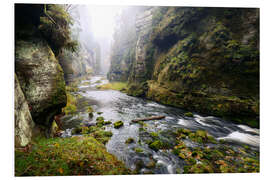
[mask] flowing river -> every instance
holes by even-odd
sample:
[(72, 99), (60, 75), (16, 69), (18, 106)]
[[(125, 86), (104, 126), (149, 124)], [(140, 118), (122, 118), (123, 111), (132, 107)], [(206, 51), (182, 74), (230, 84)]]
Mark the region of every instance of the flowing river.
[[(113, 123), (120, 120), (124, 122), (124, 126), (116, 130), (112, 125), (106, 125), (106, 130), (112, 131), (113, 135), (106, 145), (107, 151), (118, 157), (118, 159), (123, 160), (128, 168), (135, 169), (138, 164), (148, 164), (155, 160), (155, 167), (151, 169), (151, 172), (158, 174), (176, 173), (181, 167), (183, 163), (169, 150), (163, 150), (155, 151), (149, 148), (146, 143), (141, 142), (141, 139), (147, 138), (144, 133), (139, 130), (141, 126), (137, 123), (131, 123), (132, 119), (154, 116), (159, 116), (163, 115), (167, 117), (161, 120), (145, 121), (147, 132), (164, 132), (178, 128), (184, 128), (192, 130), (196, 130), (200, 129), (205, 130), (210, 134), (217, 139), (223, 139), (228, 142), (234, 148), (244, 144), (249, 146), (256, 151), (259, 151), (259, 129), (233, 123), (214, 116), (207, 116), (193, 112), (194, 117), (188, 117), (184, 116), (185, 111), (180, 109), (164, 105), (151, 101), (142, 98), (132, 97), (118, 91), (110, 90), (99, 90), (95, 87), (109, 82), (103, 76), (95, 76), (90, 79), (82, 81), (80, 85), (77, 93), (81, 95), (83, 101), (92, 106), (95, 112), (102, 112), (101, 115), (94, 113), (92, 120), (84, 110), (84, 102), (78, 106), (79, 113), (75, 116), (63, 116), (62, 121), (66, 130), (61, 137), (66, 137), (71, 136), (71, 128), (82, 123), (87, 124), (95, 123), (96, 117), (103, 116), (105, 120), (109, 120)], [(161, 137), (164, 141), (173, 142), (173, 137), (168, 133), (161, 133)], [(150, 170), (144, 166), (140, 166), (140, 173), (146, 173)], [(126, 144), (125, 141), (130, 137), (134, 138), (136, 143)], [(136, 147), (143, 151), (135, 151)]]

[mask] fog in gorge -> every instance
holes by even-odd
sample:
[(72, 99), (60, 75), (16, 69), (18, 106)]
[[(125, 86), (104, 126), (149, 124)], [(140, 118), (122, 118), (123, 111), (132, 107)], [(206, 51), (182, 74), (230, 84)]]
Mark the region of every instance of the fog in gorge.
[(58, 4), (19, 4), (15, 4), (14, 113), (15, 176), (111, 175), (217, 173), (260, 173), (260, 167), (260, 96), (260, 27), (260, 10), (256, 8), (236, 8), (157, 6), (101, 6)]
[[(74, 24), (72, 26), (72, 30), (73, 38), (77, 40), (81, 46), (85, 47), (88, 52), (94, 56), (99, 55), (93, 51), (99, 48), (100, 53), (100, 62), (95, 63), (99, 63), (100, 67), (96, 73), (105, 75), (108, 71), (110, 66), (110, 49), (112, 45), (113, 41), (113, 36), (117, 23), (116, 21), (121, 12), (124, 7), (116, 6), (102, 6), (80, 5), (70, 5), (70, 8), (68, 10), (70, 14), (74, 20)], [(98, 60), (99, 58), (92, 58)]]

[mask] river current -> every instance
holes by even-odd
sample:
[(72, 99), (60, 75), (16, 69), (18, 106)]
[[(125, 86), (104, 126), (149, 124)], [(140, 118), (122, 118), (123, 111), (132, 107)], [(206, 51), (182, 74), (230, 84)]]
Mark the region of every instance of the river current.
[[(112, 125), (106, 126), (106, 130), (112, 131), (113, 135), (106, 145), (107, 151), (115, 155), (118, 159), (123, 160), (128, 168), (135, 169), (139, 163), (148, 164), (155, 160), (155, 167), (150, 170), (155, 174), (165, 174), (176, 173), (182, 166), (182, 162), (171, 152), (167, 150), (163, 150), (155, 151), (151, 149), (144, 143), (140, 143), (140, 139), (143, 139), (144, 133), (140, 132), (140, 125), (136, 123), (131, 123), (131, 120), (144, 117), (164, 115), (166, 118), (159, 120), (145, 121), (145, 127), (148, 132), (158, 132), (182, 128), (193, 130), (203, 129), (217, 139), (223, 139), (231, 144), (232, 148), (244, 144), (249, 146), (254, 150), (259, 151), (259, 129), (254, 128), (244, 125), (235, 124), (217, 117), (204, 115), (194, 112), (194, 117), (188, 117), (184, 116), (185, 110), (164, 105), (151, 101), (142, 98), (132, 97), (118, 91), (112, 90), (99, 90), (95, 87), (109, 82), (103, 76), (95, 76), (88, 80), (83, 80), (79, 86), (79, 91), (77, 92), (87, 104), (92, 106), (95, 112), (102, 112), (101, 116), (95, 113), (93, 118), (89, 119), (88, 114), (84, 111), (84, 107), (83, 103), (78, 106), (79, 112), (76, 116), (63, 116), (62, 121), (66, 130), (61, 137), (66, 137), (71, 136), (71, 130), (73, 126), (81, 124), (90, 124), (95, 122), (96, 117), (103, 116), (105, 120), (109, 120), (113, 123), (120, 120), (124, 122), (124, 126), (116, 130)], [(172, 137), (166, 133), (161, 135), (164, 140), (170, 142)], [(147, 173), (149, 170), (146, 166), (140, 166), (140, 173)], [(130, 137), (134, 138), (136, 143), (126, 144), (125, 141)], [(137, 153), (136, 148), (143, 149)]]

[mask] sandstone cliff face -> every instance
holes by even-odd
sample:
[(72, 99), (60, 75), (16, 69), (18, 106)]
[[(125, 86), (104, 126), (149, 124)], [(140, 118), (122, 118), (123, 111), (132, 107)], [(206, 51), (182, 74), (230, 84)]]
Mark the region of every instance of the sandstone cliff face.
[(238, 122), (244, 123), (248, 122), (251, 126), (258, 126), (259, 106), (259, 9), (225, 8), (199, 8), (165, 7), (158, 7), (151, 10), (147, 9), (143, 12), (140, 12), (137, 16), (136, 24), (137, 28), (136, 49), (129, 79), (129, 89), (128, 94), (136, 96), (143, 96), (157, 101), (166, 104), (213, 115), (229, 117)]
[(152, 31), (152, 13), (154, 9), (155, 8), (150, 8), (136, 16), (135, 27), (136, 25), (136, 33), (137, 39), (135, 51), (135, 60), (133, 64), (132, 70), (133, 70), (131, 75), (130, 76), (130, 81), (137, 83), (137, 82), (141, 82), (145, 81), (148, 77), (147, 76), (147, 72), (148, 70), (146, 65), (150, 63), (147, 60), (146, 54), (147, 46), (149, 42), (150, 38), (150, 35)]
[(95, 73), (95, 71), (94, 71), (96, 67), (98, 62), (99, 62), (96, 58), (96, 56), (95, 52), (89, 53), (83, 45), (81, 48), (80, 46), (80, 51), (75, 53), (69, 52), (71, 51), (63, 50), (62, 52), (57, 58), (63, 70), (66, 83), (67, 82), (72, 81), (73, 78), (75, 78), (88, 74)]
[(15, 146), (18, 147), (26, 146), (31, 140), (32, 136), (32, 130), (34, 126), (34, 123), (31, 116), (27, 102), (22, 91), (18, 80), (16, 74), (15, 75), (15, 93), (14, 97), (15, 101), (14, 105), (15, 121)]
[(51, 49), (46, 42), (41, 37), (37, 36), (31, 36), (30, 38), (20, 39), (16, 39), (15, 52), (15, 71), (17, 75), (23, 92), (28, 103), (31, 114), (34, 121), (39, 124), (48, 125), (50, 121), (54, 115), (61, 112), (61, 108), (65, 106), (66, 102), (65, 83), (62, 69), (54, 55)]

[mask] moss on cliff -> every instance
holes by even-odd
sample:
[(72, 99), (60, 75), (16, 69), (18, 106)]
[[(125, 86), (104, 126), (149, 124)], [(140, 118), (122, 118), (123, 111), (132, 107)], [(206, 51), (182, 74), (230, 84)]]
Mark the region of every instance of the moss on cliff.
[[(258, 127), (259, 123), (258, 119), (259, 115), (259, 51), (258, 47), (259, 41), (259, 18), (258, 9), (226, 8), (191, 8), (169, 7), (157, 7), (152, 12), (152, 30), (147, 33), (141, 33), (141, 37), (145, 39), (140, 43), (140, 28), (138, 34), (136, 56), (139, 57), (132, 62), (133, 66), (129, 78), (129, 86), (128, 93), (129, 95), (146, 97), (162, 103), (217, 116), (226, 117), (237, 122), (244, 123)], [(140, 24), (143, 20), (141, 19), (137, 22)], [(146, 23), (148, 16), (145, 16)]]

